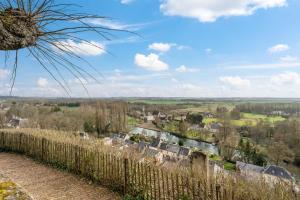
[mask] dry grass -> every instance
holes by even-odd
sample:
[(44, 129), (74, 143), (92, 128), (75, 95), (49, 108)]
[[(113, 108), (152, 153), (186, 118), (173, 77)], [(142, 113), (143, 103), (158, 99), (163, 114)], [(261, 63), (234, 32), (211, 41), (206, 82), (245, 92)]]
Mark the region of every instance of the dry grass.
[(62, 166), (68, 170), (81, 175), (108, 186), (118, 191), (133, 195), (141, 195), (147, 199), (199, 199), (222, 200), (283, 200), (298, 200), (293, 190), (292, 185), (286, 182), (280, 181), (276, 184), (271, 185), (263, 180), (256, 179), (250, 180), (234, 174), (224, 174), (210, 175), (209, 180), (205, 177), (203, 168), (194, 166), (193, 169), (187, 168), (177, 168), (165, 169), (152, 164), (139, 162), (138, 154), (128, 151), (117, 150), (112, 148), (105, 148), (101, 140), (83, 140), (71, 133), (42, 130), (25, 129), (23, 130), (4, 130), (0, 131), (0, 147), (7, 149), (5, 150), (20, 152), (50, 164)]

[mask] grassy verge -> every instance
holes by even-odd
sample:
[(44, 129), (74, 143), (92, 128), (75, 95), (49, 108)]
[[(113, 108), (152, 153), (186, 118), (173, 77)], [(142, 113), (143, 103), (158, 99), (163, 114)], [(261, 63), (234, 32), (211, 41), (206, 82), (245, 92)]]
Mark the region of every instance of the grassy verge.
[(31, 198), (25, 194), (25, 193), (20, 190), (15, 183), (7, 179), (0, 175), (0, 200), (12, 199), (15, 200), (31, 200)]

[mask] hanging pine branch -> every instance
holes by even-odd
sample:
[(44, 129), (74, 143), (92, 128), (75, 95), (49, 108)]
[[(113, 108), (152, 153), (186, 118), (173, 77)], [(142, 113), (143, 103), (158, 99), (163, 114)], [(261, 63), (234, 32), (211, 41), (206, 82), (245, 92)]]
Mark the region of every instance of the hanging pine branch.
[(103, 19), (106, 17), (81, 13), (75, 13), (69, 9), (78, 7), (73, 4), (57, 4), (55, 0), (1, 0), (0, 5), (0, 51), (5, 51), (5, 64), (13, 50), (15, 56), (11, 79), (11, 91), (13, 89), (16, 77), (18, 65), (18, 58), (19, 50), (23, 49), (28, 50), (29, 54), (36, 60), (64, 90), (68, 94), (70, 94), (70, 89), (61, 71), (66, 70), (80, 82), (87, 92), (84, 82), (89, 78), (97, 81), (94, 75), (87, 70), (74, 63), (73, 60), (77, 60), (85, 63), (86, 65), (96, 70), (84, 59), (74, 52), (79, 48), (64, 41), (71, 41), (79, 43), (84, 43), (102, 50), (102, 47), (79, 36), (83, 32), (94, 32), (106, 40), (111, 40), (113, 36), (112, 32), (121, 31), (125, 30), (117, 30), (102, 26), (93, 26), (86, 21), (92, 19)]

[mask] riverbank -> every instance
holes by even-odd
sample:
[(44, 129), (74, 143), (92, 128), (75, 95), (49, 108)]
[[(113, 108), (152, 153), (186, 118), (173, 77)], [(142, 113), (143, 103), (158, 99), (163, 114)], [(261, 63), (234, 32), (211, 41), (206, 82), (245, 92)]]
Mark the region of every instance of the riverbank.
[(130, 131), (131, 134), (141, 134), (148, 137), (159, 137), (164, 141), (171, 144), (175, 144), (179, 145), (179, 142), (182, 141), (182, 145), (191, 149), (195, 148), (199, 150), (203, 151), (209, 154), (213, 154), (218, 155), (219, 153), (218, 147), (215, 144), (193, 139), (185, 138), (175, 134), (157, 129), (153, 130), (154, 129), (148, 129), (141, 127), (137, 127)]
[(167, 132), (173, 135), (182, 139), (187, 139), (194, 140), (198, 142), (203, 142), (213, 145), (215, 145), (215, 143), (211, 141), (207, 140), (199, 139), (200, 138), (189, 137), (185, 135), (183, 135), (179, 133), (170, 131), (157, 128), (153, 123), (144, 123), (142, 124), (137, 126), (137, 127), (150, 130), (160, 132)]

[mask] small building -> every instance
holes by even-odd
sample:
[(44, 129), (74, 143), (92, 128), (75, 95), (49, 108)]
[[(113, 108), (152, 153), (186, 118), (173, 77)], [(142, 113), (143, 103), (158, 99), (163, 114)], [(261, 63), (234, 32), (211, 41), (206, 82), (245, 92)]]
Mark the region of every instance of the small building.
[(191, 152), (189, 148), (185, 147), (181, 147), (179, 148), (178, 157), (182, 159), (187, 159), (190, 154), (190, 152)]
[(200, 125), (196, 124), (195, 124), (191, 126), (187, 129), (190, 130), (197, 131), (201, 131), (202, 129), (202, 127)]
[(166, 155), (167, 155), (171, 157), (172, 158), (176, 158), (176, 160), (180, 149), (180, 146), (176, 145), (169, 144), (168, 146), (167, 144)]
[(217, 122), (213, 122), (213, 123), (206, 125), (205, 124), (205, 129), (206, 129), (211, 132), (214, 133), (218, 133), (223, 126), (222, 124)]
[(111, 137), (114, 139), (117, 139), (121, 141), (122, 141), (126, 142), (124, 141), (129, 139), (129, 135), (124, 133), (114, 133), (114, 135), (113, 133)]
[(284, 111), (278, 110), (277, 111), (273, 111), (270, 113), (271, 115), (284, 116), (289, 116), (289, 114)]
[(264, 168), (259, 166), (247, 163), (237, 161), (236, 164), (236, 171), (243, 176), (250, 177), (259, 178), (257, 177), (262, 175), (261, 174), (264, 170)]
[(85, 132), (80, 132), (79, 135), (81, 139), (88, 140), (89, 138), (89, 134)]
[(262, 167), (238, 161), (236, 164), (236, 168), (239, 173), (244, 176), (248, 178), (263, 178), (271, 184), (273, 184), (277, 182), (278, 181), (295, 182), (295, 180), (291, 173), (286, 170), (285, 168), (278, 166), (274, 165), (270, 165), (266, 167)]
[(154, 149), (148, 148), (146, 148), (144, 152), (144, 157), (149, 160), (154, 159), (154, 162), (158, 164), (159, 164), (163, 162), (163, 154), (159, 151)]
[(155, 120), (155, 117), (152, 115), (146, 115), (148, 116), (144, 116), (144, 122), (151, 122)]
[(25, 127), (25, 125), (28, 121), (29, 120), (25, 119), (19, 117), (13, 116), (9, 121), (7, 124), (8, 127), (13, 128), (18, 128), (16, 129), (20, 128)]
[(153, 140), (150, 144), (150, 148), (153, 148), (158, 149), (159, 145), (160, 145), (161, 141), (159, 137), (158, 137), (154, 139)]
[(122, 145), (126, 143), (124, 142), (129, 139), (129, 135), (122, 133), (113, 133), (111, 136), (112, 141), (112, 145), (114, 146), (122, 144)]
[(108, 146), (112, 146), (113, 142), (113, 139), (110, 137), (104, 137), (106, 138), (102, 138), (104, 139), (102, 140), (104, 145)]
[(166, 151), (167, 149), (168, 143), (164, 142), (163, 141), (160, 145), (159, 149), (162, 151)]
[(295, 180), (293, 176), (284, 168), (279, 166), (273, 165), (269, 165), (271, 166), (267, 166), (263, 171), (263, 174), (275, 176), (279, 178), (293, 181)]
[(167, 120), (168, 119), (168, 115), (164, 113), (159, 112), (157, 116), (158, 116), (160, 120)]
[(138, 143), (137, 147), (137, 151), (140, 153), (144, 153), (145, 150), (149, 148), (150, 145), (148, 145), (150, 144), (143, 141), (142, 141)]

